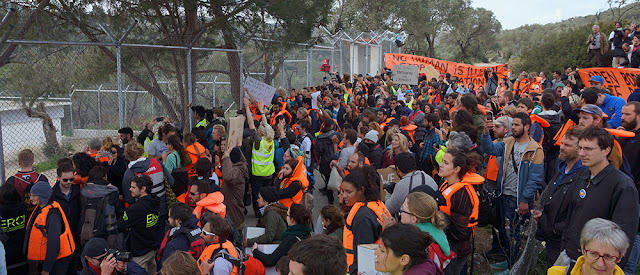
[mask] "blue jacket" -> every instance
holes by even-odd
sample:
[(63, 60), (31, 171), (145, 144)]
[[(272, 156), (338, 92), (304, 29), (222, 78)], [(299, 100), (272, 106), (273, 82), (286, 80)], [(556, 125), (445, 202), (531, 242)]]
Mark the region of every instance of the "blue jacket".
[(640, 101), (640, 88), (636, 88), (633, 92), (633, 93), (630, 94), (627, 99), (627, 102), (636, 101)]
[[(191, 247), (191, 243), (187, 235), (183, 234), (176, 234), (173, 238), (167, 242), (162, 250), (162, 256), (160, 260), (157, 265), (157, 269), (159, 270), (162, 268), (162, 264), (173, 252), (178, 251), (188, 251)], [(198, 228), (198, 223), (199, 221), (194, 214), (192, 217), (181, 225), (181, 227), (191, 230)], [(177, 230), (180, 228), (178, 227), (170, 229), (172, 230)], [(173, 231), (169, 234), (173, 236)]]
[[(544, 171), (543, 166), (544, 154), (541, 146), (530, 137), (530, 141), (520, 162), (518, 177), (517, 192), (518, 196), (516, 201), (530, 203), (534, 201), (537, 190), (541, 188), (541, 184), (544, 179)], [(481, 146), (484, 153), (496, 156), (503, 156), (504, 161), (500, 161), (497, 179), (498, 191), (500, 196), (502, 193), (502, 185), (505, 178), (505, 170), (507, 163), (511, 160), (510, 155), (512, 152), (515, 142), (515, 138), (511, 137), (506, 138), (501, 142), (493, 143), (488, 134), (482, 134), (481, 139)]]
[(615, 129), (621, 125), (621, 113), (622, 107), (626, 104), (625, 100), (619, 97), (605, 94), (605, 99), (600, 107), (605, 114), (609, 117), (605, 120)]

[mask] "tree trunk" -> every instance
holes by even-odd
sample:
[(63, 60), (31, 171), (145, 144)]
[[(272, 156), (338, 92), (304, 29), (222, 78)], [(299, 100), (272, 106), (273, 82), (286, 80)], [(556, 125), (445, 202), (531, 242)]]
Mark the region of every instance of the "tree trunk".
[(43, 131), (45, 138), (45, 143), (49, 145), (51, 149), (52, 148), (59, 149), (59, 144), (57, 138), (57, 130), (50, 115), (46, 111), (44, 102), (39, 103), (36, 109), (29, 106), (28, 107), (24, 101), (23, 103), (23, 108), (25, 111), (27, 116), (33, 118), (40, 118), (42, 123)]
[(435, 58), (435, 44), (434, 39), (435, 41), (435, 35), (425, 34), (428, 45), (428, 57), (433, 58)]
[[(230, 89), (233, 98), (239, 109), (240, 109), (241, 104), (243, 96), (241, 93), (240, 84), (241, 86), (241, 72), (243, 71), (239, 52), (231, 51), (226, 52), (229, 67)], [(219, 26), (223, 36), (224, 44), (227, 49), (237, 49), (237, 46), (234, 40), (233, 36), (232, 31), (229, 26), (226, 22), (222, 22)], [(222, 6), (217, 6), (211, 9), (216, 18), (222, 18), (226, 17), (222, 9)]]

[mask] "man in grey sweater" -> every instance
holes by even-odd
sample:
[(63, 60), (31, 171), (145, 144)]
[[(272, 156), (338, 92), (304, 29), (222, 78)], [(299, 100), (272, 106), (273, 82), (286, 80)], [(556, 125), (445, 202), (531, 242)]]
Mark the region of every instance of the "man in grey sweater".
[(417, 169), (417, 165), (413, 154), (409, 152), (406, 152), (395, 155), (394, 161), (397, 175), (401, 179), (395, 186), (391, 195), (388, 195), (385, 204), (390, 213), (394, 214), (400, 211), (401, 207), (410, 191), (415, 187), (426, 184), (434, 190), (438, 190), (438, 186), (432, 178), (424, 172)]

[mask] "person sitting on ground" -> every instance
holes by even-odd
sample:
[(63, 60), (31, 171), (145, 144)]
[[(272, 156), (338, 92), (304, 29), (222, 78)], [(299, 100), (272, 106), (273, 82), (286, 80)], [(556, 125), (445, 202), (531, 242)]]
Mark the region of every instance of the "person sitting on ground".
[(311, 213), (303, 206), (299, 204), (292, 204), (287, 213), (287, 224), (289, 225), (280, 238), (281, 242), (274, 252), (270, 254), (266, 254), (258, 250), (258, 244), (254, 243), (252, 250), (252, 255), (263, 263), (265, 267), (275, 266), (278, 261), (281, 257), (286, 256), (290, 248), (299, 241), (310, 237), (313, 230), (308, 225), (311, 219)]
[(258, 221), (257, 226), (265, 228), (265, 232), (263, 235), (253, 238), (245, 239), (245, 247), (249, 247), (256, 243), (261, 244), (278, 243), (281, 241), (280, 237), (287, 227), (286, 217), (287, 215), (287, 207), (278, 201), (278, 191), (276, 186), (268, 186), (261, 188), (258, 197), (258, 204), (260, 207), (261, 217)]

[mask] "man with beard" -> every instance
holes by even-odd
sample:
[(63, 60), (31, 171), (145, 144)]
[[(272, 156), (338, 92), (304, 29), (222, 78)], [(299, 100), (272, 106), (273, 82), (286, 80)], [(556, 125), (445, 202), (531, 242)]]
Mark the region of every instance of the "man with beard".
[[(637, 167), (640, 163), (640, 158), (638, 152), (640, 152), (640, 126), (638, 123), (638, 119), (640, 119), (640, 102), (633, 101), (625, 104), (622, 108), (621, 125), (618, 129), (621, 130), (631, 131), (635, 133), (635, 137), (621, 137), (618, 139), (623, 152), (631, 168), (632, 167)], [(632, 169), (631, 172), (636, 188), (636, 189), (640, 188), (640, 169)], [(638, 257), (631, 257), (632, 258), (624, 269), (626, 270), (630, 270), (636, 266)], [(632, 256), (634, 252), (638, 253), (640, 243), (640, 239), (638, 233), (633, 244)], [(640, 223), (639, 228), (638, 232), (640, 232)], [(631, 260), (636, 258), (636, 261)]]
[[(493, 143), (488, 131), (494, 126), (492, 121), (486, 120), (481, 140), (482, 151), (490, 155), (505, 158), (498, 163), (497, 190), (498, 197), (497, 202), (499, 210), (501, 224), (498, 228), (502, 244), (515, 244), (506, 246), (507, 261), (491, 265), (498, 269), (507, 269), (517, 260), (520, 246), (520, 232), (522, 225), (530, 216), (529, 211), (543, 180), (543, 163), (544, 155), (542, 147), (529, 136), (531, 121), (530, 117), (524, 113), (515, 113), (512, 122), (512, 137), (505, 138), (502, 142)], [(507, 218), (510, 222), (508, 233), (504, 222)]]
[(575, 175), (581, 170), (586, 169), (579, 158), (577, 149), (579, 137), (582, 131), (574, 126), (567, 131), (562, 139), (558, 157), (560, 161), (555, 172), (555, 176), (551, 180), (541, 196), (541, 208), (532, 210), (532, 214), (538, 225), (538, 230), (535, 235), (538, 240), (546, 242), (546, 260), (547, 268), (552, 266), (559, 255), (561, 251), (560, 249), (562, 233), (567, 226), (567, 222), (566, 218), (570, 199), (565, 194), (570, 194), (574, 185)]

